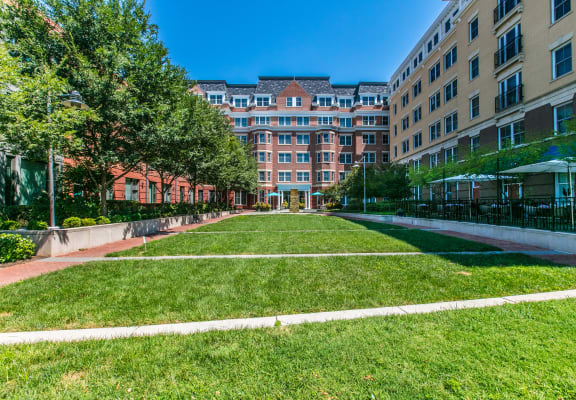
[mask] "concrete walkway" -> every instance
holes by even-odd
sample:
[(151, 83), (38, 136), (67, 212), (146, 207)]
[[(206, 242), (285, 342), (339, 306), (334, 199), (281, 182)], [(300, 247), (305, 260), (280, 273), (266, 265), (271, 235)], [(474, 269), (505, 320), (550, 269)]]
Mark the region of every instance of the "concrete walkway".
[[(5, 267), (0, 267), (0, 287), (20, 281), (67, 268), (76, 265), (84, 263), (86, 261), (77, 261), (77, 259), (95, 257), (103, 257), (107, 254), (130, 249), (143, 243), (143, 238), (139, 237), (116, 242), (68, 254), (61, 257), (54, 257), (49, 260), (56, 260), (52, 262), (44, 262), (48, 259), (36, 259), (30, 262), (17, 264)], [(199, 224), (183, 226), (160, 232), (145, 238), (148, 242), (161, 239), (209, 224), (215, 223), (226, 219), (233, 218), (242, 214), (236, 214), (205, 221)]]
[(99, 261), (140, 261), (145, 260), (150, 261), (173, 260), (191, 260), (214, 259), (237, 259), (290, 258), (307, 258), (330, 257), (364, 257), (375, 256), (379, 257), (402, 256), (417, 256), (436, 255), (440, 256), (453, 255), (493, 255), (516, 254), (523, 254), (531, 256), (551, 256), (561, 254), (557, 252), (546, 250), (539, 250), (535, 251), (494, 251), (476, 252), (472, 251), (454, 252), (396, 252), (354, 253), (339, 253), (287, 254), (253, 254), (209, 255), (188, 255), (166, 256), (137, 256), (115, 257), (57, 257), (44, 259), (38, 262), (49, 263), (60, 263), (64, 261), (74, 263), (83, 263)]
[(6, 333), (0, 333), (0, 345), (10, 345), (46, 342), (74, 342), (92, 340), (103, 340), (160, 335), (188, 335), (211, 331), (221, 331), (266, 328), (271, 328), (280, 325), (296, 325), (308, 323), (320, 323), (341, 320), (351, 320), (372, 317), (378, 317), (398, 315), (420, 314), (467, 309), (475, 309), (522, 303), (570, 299), (576, 298), (576, 290), (563, 291), (493, 298), (390, 307), (290, 315), (284, 315), (273, 317), (251, 318), (172, 324), (108, 328)]

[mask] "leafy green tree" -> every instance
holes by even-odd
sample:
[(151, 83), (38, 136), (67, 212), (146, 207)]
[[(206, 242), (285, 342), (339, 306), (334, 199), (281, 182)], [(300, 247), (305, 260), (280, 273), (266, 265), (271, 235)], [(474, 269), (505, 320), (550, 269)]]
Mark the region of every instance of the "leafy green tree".
[[(12, 43), (14, 48), (32, 69), (47, 65), (58, 66), (57, 73), (84, 96), (85, 101), (94, 111), (94, 116), (86, 120), (80, 130), (76, 131), (75, 137), (81, 145), (74, 148), (69, 154), (78, 164), (84, 166), (99, 189), (102, 215), (107, 215), (106, 190), (115, 181), (141, 166), (147, 156), (140, 151), (149, 144), (149, 135), (157, 129), (158, 119), (158, 108), (167, 103), (173, 92), (185, 86), (184, 72), (170, 65), (165, 48), (158, 39), (156, 26), (150, 23), (150, 15), (145, 11), (143, 0), (20, 0), (14, 3), (4, 6), (0, 12), (0, 29), (6, 42)], [(124, 172), (115, 176), (109, 174), (116, 167)], [(174, 89), (175, 75), (181, 78), (178, 88)]]

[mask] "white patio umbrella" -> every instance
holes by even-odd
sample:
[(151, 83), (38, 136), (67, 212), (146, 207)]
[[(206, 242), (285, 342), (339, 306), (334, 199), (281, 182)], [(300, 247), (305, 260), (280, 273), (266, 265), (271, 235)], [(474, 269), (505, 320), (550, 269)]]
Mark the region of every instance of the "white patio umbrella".
[(571, 207), (571, 223), (573, 227), (575, 223), (574, 206), (574, 197), (572, 173), (571, 171), (576, 170), (576, 161), (572, 158), (568, 158), (563, 160), (555, 160), (545, 161), (533, 164), (518, 167), (504, 171), (504, 173), (513, 174), (527, 174), (550, 173), (562, 173), (567, 172), (569, 181), (569, 195)]
[[(483, 175), (472, 174), (468, 175), (461, 175), (450, 177), (444, 179), (440, 179), (430, 182), (430, 184), (462, 182), (470, 182), (468, 183), (477, 182), (483, 182), (494, 181), (499, 178), (495, 175)], [(470, 183), (470, 187), (469, 200), (472, 200), (472, 186)], [(512, 177), (508, 176), (500, 176), (500, 179), (512, 179)]]

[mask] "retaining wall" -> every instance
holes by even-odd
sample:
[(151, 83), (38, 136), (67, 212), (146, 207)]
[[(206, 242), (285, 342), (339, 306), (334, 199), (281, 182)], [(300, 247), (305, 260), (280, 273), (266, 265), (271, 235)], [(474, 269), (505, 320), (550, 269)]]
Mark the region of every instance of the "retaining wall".
[(500, 240), (504, 240), (572, 254), (576, 253), (576, 234), (523, 228), (462, 222), (410, 217), (402, 217), (387, 215), (369, 215), (350, 213), (333, 213), (333, 215), (380, 222), (397, 223), (421, 226), (431, 228), (442, 229)]
[[(51, 257), (65, 254), (80, 250), (99, 246), (118, 241), (155, 234), (160, 231), (166, 230), (176, 227), (192, 224), (194, 217), (189, 215), (120, 223), (65, 229), (58, 229), (47, 231), (29, 231), (25, 230), (13, 231), (0, 231), (0, 233), (16, 233), (32, 240), (37, 245), (36, 255), (44, 257)], [(227, 211), (199, 215), (200, 222), (236, 213), (235, 211)]]

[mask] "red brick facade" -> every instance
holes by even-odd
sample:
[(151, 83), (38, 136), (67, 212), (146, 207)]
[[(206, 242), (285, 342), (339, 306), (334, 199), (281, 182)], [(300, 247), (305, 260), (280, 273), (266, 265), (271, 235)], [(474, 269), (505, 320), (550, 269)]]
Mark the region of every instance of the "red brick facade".
[[(245, 205), (250, 208), (257, 201), (278, 205), (278, 198), (267, 196), (272, 192), (284, 194), (287, 201), (289, 189), (296, 188), (300, 190), (301, 200), (308, 208), (316, 208), (323, 200), (310, 194), (326, 189), (343, 180), (354, 164), (362, 161), (362, 153), (367, 152), (367, 163), (380, 164), (389, 160), (388, 86), (384, 83), (360, 83), (356, 85), (331, 85), (327, 78), (259, 78), (259, 85), (229, 85), (224, 81), (199, 81), (192, 90), (222, 109), (230, 119), (236, 137), (253, 145), (255, 157), (258, 161), (259, 178), (258, 191), (254, 194), (247, 194)], [(267, 103), (258, 103), (258, 98), (268, 98)], [(329, 98), (330, 104), (320, 103), (324, 98)], [(315, 88), (305, 90), (305, 85)], [(240, 98), (245, 103), (236, 103)], [(309, 93), (315, 89), (316, 93)]]

